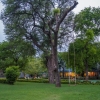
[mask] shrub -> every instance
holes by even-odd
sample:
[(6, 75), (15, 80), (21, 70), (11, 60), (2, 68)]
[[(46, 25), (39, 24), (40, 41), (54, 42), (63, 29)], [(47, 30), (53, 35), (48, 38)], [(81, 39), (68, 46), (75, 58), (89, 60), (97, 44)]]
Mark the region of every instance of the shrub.
[(16, 81), (19, 75), (19, 67), (17, 66), (11, 66), (7, 68), (6, 69), (6, 75), (7, 83), (10, 84), (14, 84)]
[(100, 81), (98, 81), (94, 83), (97, 85), (100, 85)]
[(0, 78), (0, 83), (4, 83), (2, 84), (7, 83), (6, 79), (4, 78)]
[(27, 79), (29, 80), (25, 79), (17, 79), (18, 82), (28, 82), (41, 83), (49, 83), (48, 79)]

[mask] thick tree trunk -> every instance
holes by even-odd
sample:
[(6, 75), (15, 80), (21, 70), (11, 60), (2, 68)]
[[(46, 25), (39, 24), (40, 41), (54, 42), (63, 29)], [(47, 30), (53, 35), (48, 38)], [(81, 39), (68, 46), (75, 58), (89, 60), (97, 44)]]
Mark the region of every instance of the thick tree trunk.
[(57, 47), (56, 46), (52, 48), (52, 61), (53, 69), (55, 77), (55, 86), (57, 87), (61, 87), (60, 76), (58, 69), (58, 65), (57, 52)]
[(46, 56), (47, 61), (47, 65), (48, 75), (49, 83), (54, 84), (54, 82), (56, 87), (61, 87), (60, 79), (60, 75), (58, 69), (58, 64), (57, 55), (57, 51), (54, 51), (54, 49), (52, 49), (51, 54), (51, 56), (50, 54), (47, 58)]
[(61, 87), (60, 76), (58, 70), (57, 70), (53, 73), (55, 73), (55, 86), (57, 87)]
[(47, 57), (47, 65), (48, 75), (49, 83), (54, 84), (54, 74), (53, 69), (52, 65), (53, 67), (52, 62), (52, 55), (51, 55)]

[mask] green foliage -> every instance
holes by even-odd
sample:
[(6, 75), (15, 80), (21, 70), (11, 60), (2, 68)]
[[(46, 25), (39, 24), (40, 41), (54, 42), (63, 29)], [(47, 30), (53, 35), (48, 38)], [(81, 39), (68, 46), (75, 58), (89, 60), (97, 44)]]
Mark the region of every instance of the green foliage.
[(94, 38), (94, 34), (93, 30), (90, 29), (86, 31), (86, 38), (89, 40), (93, 40)]
[(95, 36), (96, 34), (96, 36), (100, 34), (100, 24), (99, 26), (100, 20), (100, 7), (97, 8), (93, 7), (88, 7), (84, 9), (83, 9), (80, 13), (76, 15), (75, 20), (75, 31), (78, 33), (82, 32), (80, 33), (82, 34), (87, 33), (85, 32), (89, 29), (93, 30), (94, 34)]
[(43, 63), (41, 58), (35, 57), (29, 57), (28, 60), (27, 67), (26, 65), (25, 71), (26, 73), (33, 74), (38, 74), (38, 73), (46, 71), (46, 68)]
[[(40, 78), (42, 79), (27, 79), (29, 80), (25, 79), (17, 79), (17, 82), (26, 82), (39, 83), (49, 83), (49, 80), (48, 79), (44, 79)], [(85, 81), (77, 80), (76, 79), (76, 85), (100, 85), (100, 81), (96, 80), (93, 81), (93, 80), (86, 81), (84, 80)], [(69, 84), (69, 80), (67, 79), (61, 79), (61, 84)], [(6, 79), (1, 79), (0, 77), (0, 83), (4, 83), (3, 84), (7, 83)], [(74, 85), (75, 83), (73, 80), (72, 82), (71, 80), (70, 85)]]
[[(77, 69), (77, 72), (81, 72), (85, 71), (86, 63), (88, 63), (86, 64), (90, 67), (89, 68), (93, 67), (94, 64), (96, 64), (97, 59), (96, 55), (98, 55), (97, 52), (97, 48), (94, 42), (94, 35), (92, 30), (87, 30), (85, 35), (83, 36), (85, 37), (80, 38), (82, 37), (79, 38), (78, 36), (77, 40), (76, 38), (74, 42), (70, 44), (69, 48), (68, 52), (69, 51), (70, 66), (73, 66), (74, 64), (74, 56), (75, 58), (75, 65)], [(74, 54), (74, 50), (75, 48), (75, 56)], [(73, 46), (74, 43), (74, 47)]]
[(54, 15), (59, 15), (60, 13), (60, 9), (59, 8), (55, 8), (53, 11)]
[(96, 62), (97, 63), (99, 64), (100, 62), (100, 42), (96, 42), (95, 45), (97, 49), (96, 50), (97, 53), (96, 58), (97, 59)]
[[(92, 7), (87, 7), (78, 14), (76, 15), (75, 20), (75, 31), (78, 35), (77, 34), (78, 38), (77, 40), (79, 40), (77, 41), (76, 40), (74, 41), (78, 43), (75, 43), (76, 48), (75, 46), (75, 49), (77, 61), (76, 59), (76, 64), (78, 67), (79, 68), (80, 68), (81, 64), (84, 70), (87, 69), (87, 72), (92, 67), (97, 64), (99, 60), (97, 59), (99, 58), (98, 55), (99, 55), (98, 48), (95, 44), (96, 44), (95, 42), (96, 38), (95, 37), (99, 35), (100, 35), (100, 10), (99, 6), (98, 8)], [(79, 60), (78, 58), (78, 57), (80, 58)], [(77, 63), (78, 61), (80, 62), (78, 63)], [(78, 49), (78, 53), (77, 51)], [(79, 41), (79, 44), (78, 42)]]
[(68, 57), (69, 53), (67, 52), (60, 52), (58, 53), (58, 57), (60, 57), (63, 61), (65, 64), (66, 67), (67, 65), (67, 68), (70, 67), (69, 62), (69, 58)]
[[(95, 81), (91, 80), (87, 81), (83, 80), (84, 81), (80, 80), (76, 80), (76, 85), (79, 85), (77, 84), (82, 85), (100, 85), (100, 81), (94, 80)], [(47, 79), (32, 79), (34, 80), (28, 79), (30, 80), (23, 79), (19, 79), (16, 81), (21, 82), (27, 82), (40, 83), (49, 83), (49, 80)], [(67, 79), (61, 79), (61, 84), (69, 84), (69, 80)], [(70, 85), (74, 85), (75, 83), (75, 81), (70, 81)]]
[(6, 69), (6, 75), (7, 83), (10, 84), (14, 84), (16, 81), (19, 75), (19, 67), (17, 66), (11, 66), (7, 68)]
[(48, 79), (44, 79), (40, 78), (42, 79), (31, 79), (33, 80), (29, 79), (28, 80), (26, 79), (19, 79), (16, 81), (21, 82), (27, 82), (40, 83), (49, 83), (49, 80)]
[(58, 67), (61, 68), (65, 68), (66, 67), (66, 63), (62, 58), (58, 56)]
[(6, 68), (6, 66), (9, 66), (15, 63), (13, 63), (12, 55), (12, 51), (10, 49), (9, 42), (5, 41), (1, 43), (0, 44), (0, 67), (4, 72)]
[(0, 83), (4, 83), (2, 84), (7, 83), (6, 79), (4, 78), (0, 78)]
[[(34, 55), (35, 53), (35, 51), (33, 47), (29, 42), (25, 42), (24, 40), (18, 41), (20, 40), (14, 40), (10, 41), (5, 41), (1, 43), (0, 44), (0, 68), (3, 69), (4, 72), (7, 66), (9, 66), (16, 65), (14, 66), (19, 66), (20, 70), (23, 70), (25, 68), (27, 61), (27, 57), (30, 56)], [(20, 41), (20, 45), (19, 43)], [(29, 48), (31, 49), (28, 49)]]
[(68, 52), (59, 52), (58, 54), (58, 58), (59, 56), (63, 61), (64, 59), (64, 63), (65, 61), (67, 65), (68, 59)]
[[(58, 2), (54, 0), (55, 1), (43, 0), (32, 0), (29, 2), (28, 0), (24, 1), (22, 0), (18, 1), (10, 0), (1, 0), (5, 7), (1, 15), (1, 19), (4, 23), (5, 27), (5, 32), (7, 36), (7, 39), (11, 40), (11, 41), (15, 39), (18, 40), (18, 39), (21, 40), (25, 39), (25, 41), (30, 42), (34, 45), (32, 46), (36, 47), (35, 49), (39, 48), (38, 50), (46, 51), (50, 50), (51, 46), (50, 38), (54, 40), (54, 38), (50, 36), (54, 36), (54, 31), (53, 33), (52, 29), (54, 30), (57, 29), (56, 26), (55, 21), (52, 21), (52, 18), (53, 20), (55, 16), (51, 13), (53, 12), (62, 16), (64, 15), (64, 11), (66, 11), (66, 6), (70, 8), (73, 4), (75, 0), (69, 0), (71, 1), (66, 0), (64, 1), (60, 1)], [(62, 41), (64, 41), (63, 38), (64, 37), (63, 33), (68, 32), (68, 34), (72, 27), (72, 29), (73, 29), (72, 25), (74, 13), (73, 14), (70, 10), (71, 13), (67, 14), (67, 16), (62, 24), (57, 26), (61, 26), (58, 28), (63, 30), (59, 31), (60, 34), (61, 32), (60, 36), (59, 36)], [(54, 25), (50, 26), (48, 25), (48, 21), (53, 22), (53, 24)], [(60, 8), (55, 8), (57, 6)], [(70, 28), (68, 27), (66, 26), (70, 26)], [(54, 12), (53, 10), (54, 8)], [(51, 28), (49, 27), (53, 27)]]

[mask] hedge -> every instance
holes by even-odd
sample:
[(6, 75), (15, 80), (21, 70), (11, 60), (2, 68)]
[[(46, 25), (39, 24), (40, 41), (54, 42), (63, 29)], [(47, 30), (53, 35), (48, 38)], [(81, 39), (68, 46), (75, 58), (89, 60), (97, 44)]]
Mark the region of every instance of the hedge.
[[(49, 83), (48, 79), (17, 79), (17, 82), (27, 82), (40, 83)], [(92, 84), (93, 85), (100, 85), (100, 81), (93, 82), (89, 81), (76, 81), (76, 84), (83, 85), (81, 84), (85, 85), (83, 84), (90, 85)], [(69, 81), (65, 79), (66, 80), (61, 80), (61, 84), (69, 84)], [(0, 83), (7, 83), (6, 78), (4, 79), (5, 78), (1, 78), (0, 81)], [(70, 84), (75, 84), (74, 80), (73, 82), (70, 82)]]

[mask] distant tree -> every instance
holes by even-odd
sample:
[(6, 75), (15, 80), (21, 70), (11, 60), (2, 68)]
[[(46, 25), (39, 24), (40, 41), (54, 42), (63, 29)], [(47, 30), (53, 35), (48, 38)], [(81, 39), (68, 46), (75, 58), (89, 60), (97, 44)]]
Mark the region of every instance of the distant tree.
[(65, 63), (68, 68), (68, 52), (59, 52), (58, 54), (58, 58), (59, 56)]
[(93, 66), (97, 69), (98, 69), (99, 72), (100, 68), (100, 42), (98, 41), (97, 41), (93, 44), (95, 45), (97, 50), (96, 49), (97, 52), (95, 64)]
[[(88, 30), (86, 33), (86, 36), (84, 37), (75, 39), (74, 43), (75, 47), (73, 48), (73, 43), (70, 44), (69, 48), (68, 52), (69, 51), (70, 66), (72, 66), (73, 68), (74, 64), (74, 59), (75, 61), (75, 67), (77, 68), (77, 72), (83, 72), (83, 70), (86, 74), (86, 79), (88, 82), (88, 72), (91, 67), (93, 67), (94, 63), (95, 65), (97, 60), (96, 56), (97, 54), (97, 49), (94, 42), (94, 35), (92, 30)], [(75, 48), (75, 56), (74, 54), (74, 50)]]
[(34, 74), (38, 74), (43, 72), (46, 71), (46, 68), (43, 63), (41, 58), (37, 57), (29, 57), (28, 60), (27, 67), (26, 65), (25, 71), (26, 73), (34, 75)]
[(64, 75), (66, 66), (66, 62), (59, 56), (58, 57), (58, 62), (59, 70), (62, 71), (63, 75), (63, 79), (64, 77)]
[(61, 44), (64, 38), (70, 33), (71, 33), (73, 26), (73, 14), (71, 11), (75, 8), (78, 3), (76, 0), (35, 0), (24, 0), (26, 1), (20, 0), (2, 0), (2, 2), (5, 6), (5, 8), (3, 12), (2, 11), (1, 19), (3, 20), (5, 27), (5, 32), (10, 40), (15, 38), (19, 38), (24, 39), (31, 42), (36, 48), (36, 49), (40, 50), (47, 55), (45, 57), (47, 60), (47, 66), (49, 78), (50, 83), (54, 83), (54, 77), (56, 81), (55, 82), (56, 86), (59, 87), (61, 86), (60, 81), (59, 72), (58, 72), (57, 53), (57, 49), (58, 43)]
[[(94, 45), (93, 40), (95, 40), (94, 42), (96, 42), (98, 39), (99, 34), (100, 36), (100, 8), (98, 7), (99, 8), (92, 7), (88, 7), (84, 9), (80, 12), (80, 13), (76, 15), (75, 20), (75, 27), (74, 27), (76, 34), (79, 37), (77, 38), (81, 38), (81, 40), (77, 40), (80, 42), (77, 45), (81, 46), (82, 48), (82, 45), (85, 49), (84, 51), (84, 48), (81, 52), (80, 50), (79, 53), (80, 55), (78, 56), (83, 56), (81, 57), (86, 59), (84, 61), (82, 58), (82, 61), (83, 61), (81, 65), (85, 66), (85, 67), (87, 66), (86, 70), (85, 68), (86, 74), (86, 80), (88, 80), (88, 71), (87, 71), (90, 65), (97, 61), (97, 57), (94, 56), (98, 56), (94, 53), (97, 53), (98, 49), (97, 51), (96, 45)], [(80, 60), (79, 58), (79, 62), (82, 62), (80, 61), (81, 59)], [(81, 43), (82, 40), (83, 43)], [(94, 33), (94, 37), (93, 35)], [(80, 43), (82, 44), (79, 44)]]

